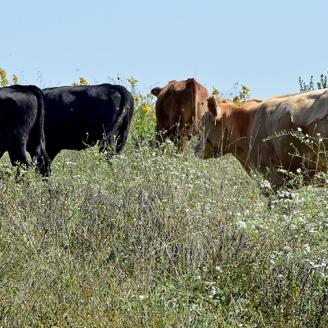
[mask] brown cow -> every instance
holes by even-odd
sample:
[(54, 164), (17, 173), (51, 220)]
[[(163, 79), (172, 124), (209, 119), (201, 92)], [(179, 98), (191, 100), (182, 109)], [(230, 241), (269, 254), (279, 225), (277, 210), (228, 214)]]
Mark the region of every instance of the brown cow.
[(286, 177), (281, 169), (297, 172), (304, 169), (307, 174), (306, 178), (310, 180), (316, 172), (325, 170), (327, 166), (325, 150), (328, 145), (328, 128), (327, 124), (328, 114), (328, 89), (320, 90), (278, 97), (273, 97), (254, 105), (247, 109), (230, 103), (221, 102), (217, 103), (213, 97), (208, 99), (208, 112), (203, 115), (201, 126), (202, 132), (200, 141), (195, 148), (195, 154), (199, 157), (205, 159), (228, 153), (234, 154), (248, 172), (258, 170), (263, 173), (269, 172), (269, 179), (273, 186), (277, 187), (283, 184)]
[(199, 133), (199, 124), (201, 117), (205, 111), (206, 107), (206, 101), (208, 97), (208, 93), (206, 88), (200, 84), (195, 79), (191, 78), (183, 81), (170, 81), (167, 85), (162, 88), (157, 87), (152, 89), (151, 93), (157, 97), (156, 108), (157, 127), (156, 128), (158, 142), (162, 142), (167, 138), (173, 141), (178, 148), (182, 149), (188, 139)]

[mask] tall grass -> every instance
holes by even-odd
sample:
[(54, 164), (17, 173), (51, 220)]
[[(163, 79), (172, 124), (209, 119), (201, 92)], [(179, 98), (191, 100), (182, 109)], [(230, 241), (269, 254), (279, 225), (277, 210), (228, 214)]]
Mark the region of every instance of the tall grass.
[(267, 210), (267, 200), (262, 197), (256, 185), (231, 156), (220, 160), (200, 161), (193, 157), (190, 149), (181, 155), (176, 155), (168, 144), (163, 152), (146, 146), (136, 149), (131, 139), (123, 155), (109, 163), (93, 149), (82, 152), (65, 152), (54, 162), (53, 175), (47, 182), (29, 172), (20, 183), (16, 183), (8, 162), (1, 161), (0, 195), (1, 199), (0, 257), (0, 322), (3, 327), (19, 326), (176, 327), (235, 327), (301, 327), (326, 327), (328, 323), (327, 308), (327, 294), (328, 200), (325, 188), (304, 188), (295, 192), (293, 199), (276, 200), (273, 210)]

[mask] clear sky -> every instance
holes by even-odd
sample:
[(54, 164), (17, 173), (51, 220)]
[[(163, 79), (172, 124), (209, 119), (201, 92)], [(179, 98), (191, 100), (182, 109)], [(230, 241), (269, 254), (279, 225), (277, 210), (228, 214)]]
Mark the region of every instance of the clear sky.
[(253, 97), (261, 98), (298, 91), (298, 77), (302, 76), (307, 82), (312, 73), (317, 79), (320, 74), (328, 72), (328, 0), (322, 0), (225, 0), (167, 0), (161, 1), (139, 0), (133, 1), (77, 0), (0, 0), (1, 35), (0, 40), (0, 66), (10, 74), (17, 73), (23, 83), (33, 83), (42, 87), (70, 84), (81, 76), (85, 77), (92, 83), (109, 82), (118, 75), (124, 79), (132, 76), (139, 80), (141, 89), (148, 91), (151, 87), (165, 84), (170, 80), (194, 77), (212, 91), (213, 85), (228, 95), (236, 82), (249, 86)]

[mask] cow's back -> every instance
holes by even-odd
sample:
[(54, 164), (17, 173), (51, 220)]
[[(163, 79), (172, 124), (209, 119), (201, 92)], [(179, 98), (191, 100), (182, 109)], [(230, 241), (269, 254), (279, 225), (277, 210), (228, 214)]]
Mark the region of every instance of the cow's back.
[(33, 125), (36, 117), (37, 116), (38, 100), (34, 93), (34, 89), (29, 86), (13, 86), (9, 87), (0, 89), (0, 126), (4, 128), (9, 127), (20, 126), (26, 122), (29, 127)]
[(132, 114), (129, 116), (128, 125), (124, 120), (125, 107), (130, 107), (133, 111), (133, 99), (131, 94), (122, 86), (107, 84), (99, 85), (77, 86), (68, 86), (44, 89), (46, 110), (45, 129), (48, 151), (53, 158), (61, 149), (72, 149), (81, 150), (89, 146), (94, 145), (97, 141), (106, 139), (110, 144), (114, 143), (115, 138), (120, 138), (121, 131), (120, 129), (122, 125), (129, 127)]
[(116, 117), (116, 113), (120, 100), (120, 95), (108, 85), (97, 86), (59, 87), (44, 90), (46, 109), (46, 133), (48, 136), (53, 135), (59, 136), (63, 133), (73, 136), (79, 135), (86, 130), (95, 134), (101, 133), (100, 129), (103, 122), (110, 122), (114, 123)]
[[(293, 171), (302, 166), (302, 157), (296, 156), (298, 151), (305, 158), (312, 158), (315, 164), (317, 154), (314, 153), (305, 141), (306, 137), (295, 137), (296, 130), (312, 138), (317, 138), (317, 132), (324, 138), (328, 138), (327, 120), (328, 114), (328, 90), (320, 90), (316, 91), (296, 94), (289, 96), (273, 97), (262, 103), (256, 112), (249, 132), (250, 143), (252, 149), (250, 159), (259, 166), (263, 166), (282, 165), (283, 167)], [(306, 163), (311, 169), (311, 162)]]
[(157, 128), (158, 132), (163, 131), (166, 136), (174, 140), (181, 140), (190, 138), (193, 135), (198, 133), (199, 129), (199, 122), (202, 115), (206, 109), (206, 100), (208, 96), (208, 93), (205, 87), (204, 87), (195, 80), (191, 78), (183, 81), (170, 81), (167, 85), (162, 88), (154, 88), (159, 90), (157, 96), (156, 108)]

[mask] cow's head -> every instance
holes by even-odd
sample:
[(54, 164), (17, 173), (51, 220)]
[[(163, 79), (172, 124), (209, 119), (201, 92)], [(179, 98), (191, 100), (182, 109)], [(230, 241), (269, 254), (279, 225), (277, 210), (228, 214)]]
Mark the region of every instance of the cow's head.
[(222, 122), (222, 111), (220, 107), (213, 96), (208, 99), (208, 111), (202, 116), (200, 126), (200, 140), (196, 145), (194, 150), (196, 156), (203, 159), (207, 159), (220, 156), (221, 152), (223, 135)]

